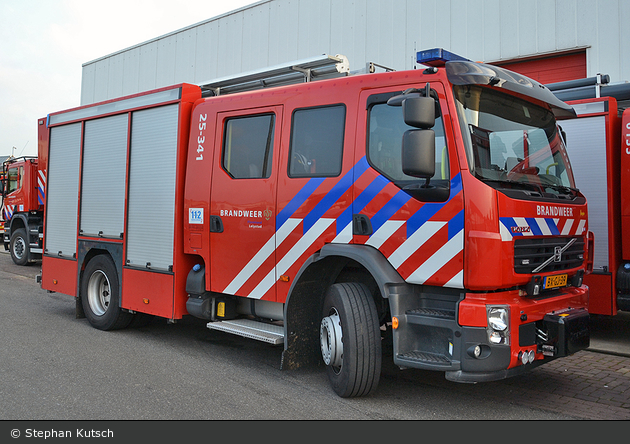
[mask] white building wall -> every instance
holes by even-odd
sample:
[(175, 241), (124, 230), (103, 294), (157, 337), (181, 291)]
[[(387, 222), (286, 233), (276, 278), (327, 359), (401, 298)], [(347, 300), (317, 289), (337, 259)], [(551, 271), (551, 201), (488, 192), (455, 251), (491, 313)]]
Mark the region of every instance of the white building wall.
[(361, 69), (370, 61), (399, 70), (414, 68), (416, 51), (440, 47), (476, 61), (494, 62), (584, 48), (587, 55), (587, 77), (602, 73), (611, 75), (611, 83), (630, 79), (630, 1), (622, 0), (264, 0), (254, 4), (196, 24), (87, 63), (83, 64), (81, 101), (83, 105), (182, 82), (200, 83), (217, 78), (323, 54), (343, 54), (349, 58), (351, 71)]

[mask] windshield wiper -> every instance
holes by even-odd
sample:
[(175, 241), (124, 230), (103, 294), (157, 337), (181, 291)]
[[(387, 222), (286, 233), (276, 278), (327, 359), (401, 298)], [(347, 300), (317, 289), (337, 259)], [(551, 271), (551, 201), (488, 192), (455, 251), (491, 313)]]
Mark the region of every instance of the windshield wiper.
[(544, 187), (547, 188), (551, 188), (565, 194), (570, 195), (577, 194), (579, 191), (579, 189), (555, 184), (545, 184)]
[(518, 188), (522, 189), (535, 191), (540, 193), (544, 193), (544, 189), (539, 185), (526, 182), (522, 182), (509, 179), (497, 179), (489, 178), (476, 174), (476, 177), (485, 182), (491, 182), (499, 184), (510, 184), (514, 188)]

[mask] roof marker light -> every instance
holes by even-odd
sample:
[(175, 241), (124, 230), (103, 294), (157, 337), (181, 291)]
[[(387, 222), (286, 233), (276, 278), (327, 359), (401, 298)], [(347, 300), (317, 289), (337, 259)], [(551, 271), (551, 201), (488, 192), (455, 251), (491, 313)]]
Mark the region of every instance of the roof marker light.
[(457, 60), (462, 61), (470, 61), (470, 60), (445, 50), (441, 48), (433, 48), (435, 49), (426, 50), (417, 52), (417, 63), (422, 64), (427, 66), (436, 67), (444, 66), (446, 62), (451, 61)]

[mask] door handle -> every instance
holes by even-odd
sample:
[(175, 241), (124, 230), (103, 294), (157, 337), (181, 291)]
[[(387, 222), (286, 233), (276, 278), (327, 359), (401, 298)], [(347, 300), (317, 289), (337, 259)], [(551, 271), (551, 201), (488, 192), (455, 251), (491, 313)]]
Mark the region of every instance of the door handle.
[(222, 233), (224, 230), (222, 220), (219, 216), (215, 216), (211, 215), (210, 218), (210, 232), (217, 233)]
[(373, 231), (370, 219), (366, 215), (360, 214), (353, 214), (353, 235), (372, 235)]

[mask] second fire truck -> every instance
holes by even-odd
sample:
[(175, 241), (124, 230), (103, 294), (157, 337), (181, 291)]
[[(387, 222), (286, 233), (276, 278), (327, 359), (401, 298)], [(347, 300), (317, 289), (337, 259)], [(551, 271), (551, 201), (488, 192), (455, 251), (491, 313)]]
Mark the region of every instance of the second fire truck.
[(589, 313), (598, 315), (615, 316), (620, 311), (630, 312), (630, 218), (630, 191), (627, 186), (630, 181), (630, 83), (624, 82), (610, 84), (609, 76), (600, 74), (593, 77), (548, 85), (555, 95), (573, 105), (578, 116), (559, 122), (567, 137), (568, 152), (573, 162), (579, 187), (589, 200), (591, 212), (590, 230), (595, 236), (595, 248), (593, 254), (593, 272), (584, 279), (590, 289)]
[[(9, 251), (13, 262), (18, 265), (27, 265), (41, 259), (43, 240), (43, 211), (45, 187), (45, 171), (39, 167), (38, 159), (33, 157), (8, 158), (2, 165), (2, 173), (3, 177), (0, 192), (2, 196), (1, 220), (5, 226), (2, 235), (4, 249)], [(43, 133), (39, 136), (46, 139), (48, 134)]]

